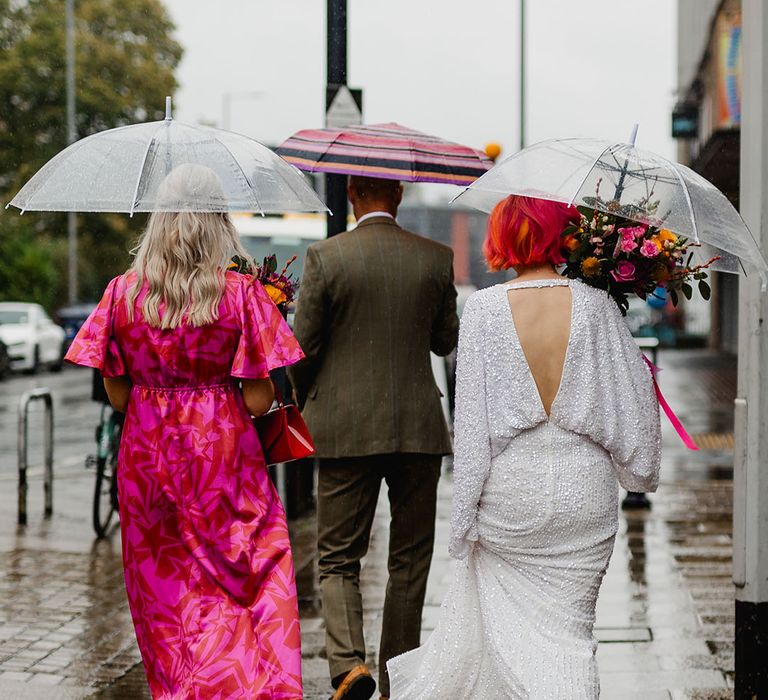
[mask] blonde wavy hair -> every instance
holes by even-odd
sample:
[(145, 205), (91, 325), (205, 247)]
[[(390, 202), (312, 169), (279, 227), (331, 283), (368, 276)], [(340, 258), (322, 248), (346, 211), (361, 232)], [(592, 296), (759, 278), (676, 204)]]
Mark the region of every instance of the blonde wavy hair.
[[(147, 226), (132, 253), (135, 257), (131, 268), (137, 276), (127, 293), (128, 312), (132, 321), (136, 299), (145, 282), (150, 286), (141, 306), (144, 319), (150, 326), (165, 329), (173, 329), (183, 324), (195, 327), (213, 323), (218, 317), (218, 308), (225, 289), (225, 268), (232, 257), (236, 255), (252, 263), (226, 210), (226, 202), (221, 182), (212, 169), (200, 165), (184, 164), (171, 171), (158, 188), (158, 206), (169, 211), (156, 211), (151, 214)], [(192, 204), (209, 208), (213, 211), (172, 211)], [(165, 309), (161, 319), (159, 308), (164, 301)]]

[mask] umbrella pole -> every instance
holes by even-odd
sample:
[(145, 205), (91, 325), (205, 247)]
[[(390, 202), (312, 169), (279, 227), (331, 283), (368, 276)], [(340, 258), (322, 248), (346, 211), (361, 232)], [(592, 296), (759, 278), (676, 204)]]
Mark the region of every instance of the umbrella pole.
[[(625, 160), (621, 170), (620, 176), (614, 194), (614, 199), (616, 202), (620, 202), (624, 187), (624, 183), (628, 170), (629, 157), (628, 156)], [(635, 147), (636, 138), (639, 126), (636, 122), (633, 126), (628, 145), (631, 147)]]
[(628, 169), (628, 159), (625, 159), (624, 163), (622, 167), (618, 183), (615, 190), (613, 199), (617, 202), (620, 202), (624, 187), (624, 182)]

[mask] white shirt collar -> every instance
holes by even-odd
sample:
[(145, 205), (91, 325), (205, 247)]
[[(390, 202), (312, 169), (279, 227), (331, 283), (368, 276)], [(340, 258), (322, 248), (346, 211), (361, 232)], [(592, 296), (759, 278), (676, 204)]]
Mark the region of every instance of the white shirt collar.
[(395, 220), (395, 218), (391, 213), (384, 211), (372, 211), (360, 217), (357, 221), (358, 226), (368, 219), (376, 217), (385, 217), (390, 219)]

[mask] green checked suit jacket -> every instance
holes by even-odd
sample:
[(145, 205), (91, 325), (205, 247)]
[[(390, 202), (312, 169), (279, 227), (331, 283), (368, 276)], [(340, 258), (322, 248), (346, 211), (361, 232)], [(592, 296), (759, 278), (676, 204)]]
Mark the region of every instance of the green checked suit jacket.
[(457, 344), (456, 291), (453, 282), (453, 253), (448, 247), (404, 230), (388, 217), (373, 217), (352, 230), (311, 245), (307, 253), (293, 330), (307, 357), (289, 370), (297, 400), (315, 442), (318, 458), (334, 458), (403, 452), (447, 455), (452, 449), (441, 406), (440, 393), (433, 378), (429, 354), (447, 355)]

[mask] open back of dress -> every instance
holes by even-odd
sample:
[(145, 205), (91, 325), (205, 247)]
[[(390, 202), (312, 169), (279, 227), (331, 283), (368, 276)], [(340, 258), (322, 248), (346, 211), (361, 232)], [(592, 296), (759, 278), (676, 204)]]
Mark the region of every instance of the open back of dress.
[(511, 313), (520, 344), (544, 410), (549, 415), (560, 387), (570, 336), (572, 309), (572, 296), (569, 288), (560, 284), (547, 287), (521, 286), (517, 284), (508, 285), (507, 295)]

